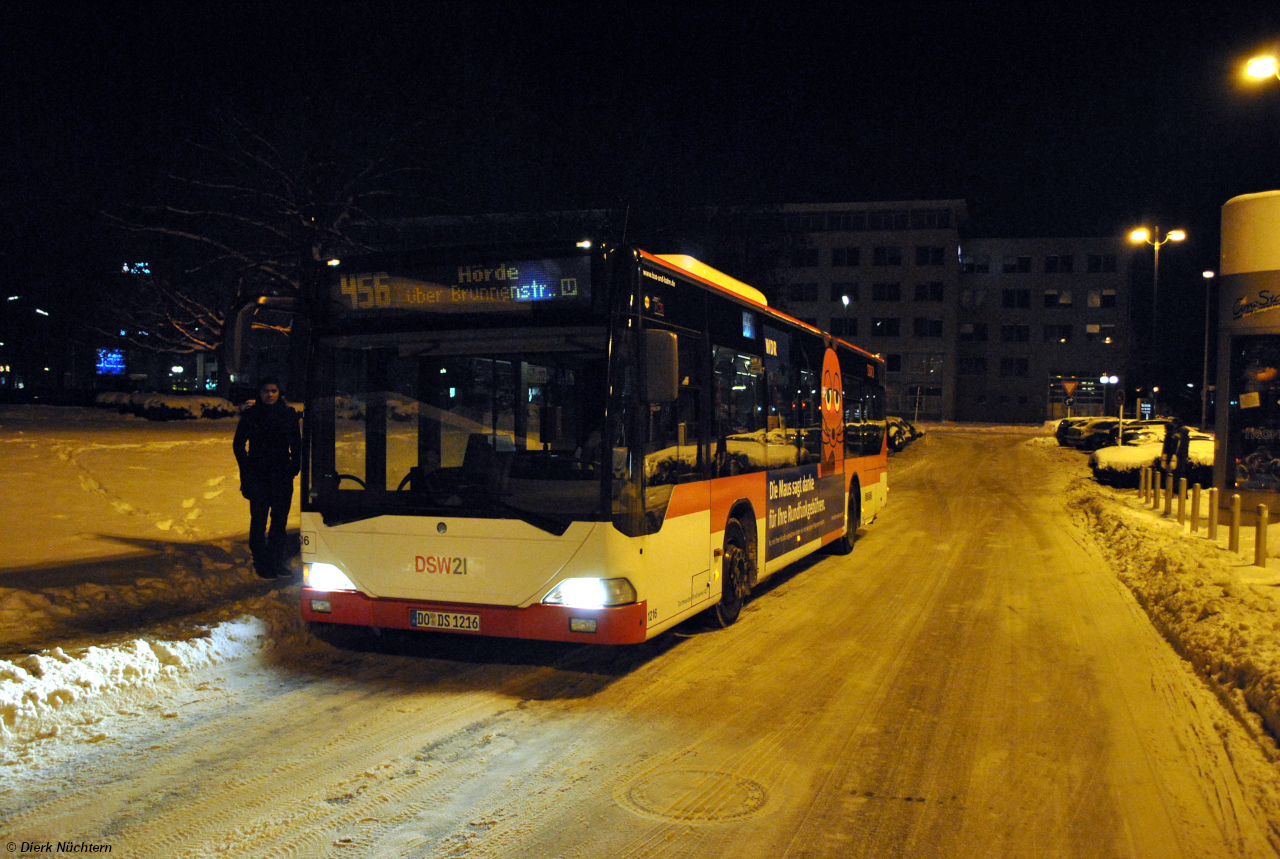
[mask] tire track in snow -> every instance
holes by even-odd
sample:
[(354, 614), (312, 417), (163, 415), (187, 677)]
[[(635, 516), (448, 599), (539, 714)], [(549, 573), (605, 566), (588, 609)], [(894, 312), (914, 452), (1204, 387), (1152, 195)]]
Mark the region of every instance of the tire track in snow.
[[(239, 695), (215, 709), (214, 717), (184, 730), (182, 742), (188, 753), (167, 760), (151, 771), (135, 774), (126, 763), (116, 764), (117, 778), (128, 780), (127, 787), (117, 787), (105, 804), (99, 786), (61, 796), (4, 820), (7, 828), (49, 838), (75, 820), (77, 833), (92, 828), (112, 835), (112, 842), (122, 850), (157, 855), (212, 855), (226, 850), (228, 836), (258, 839), (246, 855), (287, 855), (300, 840), (317, 845), (331, 840), (333, 831), (352, 828), (392, 800), (397, 807), (406, 793), (421, 794), (433, 781), (449, 778), (457, 763), (441, 768), (414, 758), (434, 739), (458, 735), (515, 705), (511, 697), (500, 692), (470, 691), (448, 682), (449, 690), (422, 693), (420, 705), (398, 700), (399, 691), (369, 693), (358, 683), (348, 683), (343, 692), (307, 706), (311, 683), (304, 683), (284, 696), (257, 697), (245, 710), (226, 711)], [(177, 826), (172, 816), (193, 799), (191, 784), (208, 784), (211, 779), (220, 785), (215, 797), (202, 792), (200, 817), (185, 816)], [(273, 748), (273, 763), (259, 771), (244, 771), (255, 763), (244, 749)], [(282, 709), (297, 717), (295, 723), (282, 728), (270, 715)], [(399, 716), (389, 724), (384, 720), (389, 700)], [(393, 686), (400, 691), (404, 679), (390, 676)]]

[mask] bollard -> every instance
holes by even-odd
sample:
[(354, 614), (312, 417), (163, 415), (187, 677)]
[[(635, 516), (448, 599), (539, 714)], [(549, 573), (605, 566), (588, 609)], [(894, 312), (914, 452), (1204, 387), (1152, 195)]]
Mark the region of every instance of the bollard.
[(1209, 512), (1208, 539), (1215, 541), (1218, 539), (1219, 512), (1218, 503), (1218, 490), (1216, 486), (1209, 489)]
[(1152, 510), (1158, 509), (1162, 493), (1163, 477), (1163, 472), (1157, 471), (1153, 469), (1152, 480), (1153, 478), (1153, 486), (1151, 504)]
[(1146, 493), (1147, 481), (1147, 471), (1145, 467), (1139, 469), (1139, 482), (1138, 493), (1140, 498), (1145, 502), (1147, 497)]
[(1257, 508), (1257, 519), (1254, 566), (1266, 567), (1267, 559), (1267, 531), (1269, 524), (1269, 511), (1267, 505), (1261, 503)]
[(1149, 503), (1150, 499), (1152, 476), (1151, 469), (1147, 467), (1142, 469), (1142, 499), (1144, 503)]
[(1179, 478), (1177, 486), (1177, 495), (1178, 499), (1177, 512), (1177, 520), (1180, 525), (1184, 525), (1186, 518), (1187, 492), (1187, 478)]
[(1241, 506), (1241, 498), (1239, 494), (1233, 494), (1230, 502), (1229, 551), (1239, 554), (1239, 541)]
[(1172, 510), (1172, 503), (1174, 491), (1174, 476), (1170, 473), (1165, 476), (1164, 496), (1163, 515), (1167, 516), (1171, 514)]
[(1192, 488), (1191, 505), (1190, 528), (1192, 534), (1198, 534), (1200, 519), (1201, 490), (1200, 483), (1195, 483)]

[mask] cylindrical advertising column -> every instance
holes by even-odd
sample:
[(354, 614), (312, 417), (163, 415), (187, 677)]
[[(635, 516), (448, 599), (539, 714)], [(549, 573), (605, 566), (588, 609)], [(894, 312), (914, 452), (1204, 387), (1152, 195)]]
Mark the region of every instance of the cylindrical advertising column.
[(1215, 462), (1215, 483), (1224, 499), (1238, 492), (1250, 511), (1260, 504), (1275, 506), (1280, 487), (1280, 190), (1234, 197), (1223, 206), (1219, 295), (1219, 333)]

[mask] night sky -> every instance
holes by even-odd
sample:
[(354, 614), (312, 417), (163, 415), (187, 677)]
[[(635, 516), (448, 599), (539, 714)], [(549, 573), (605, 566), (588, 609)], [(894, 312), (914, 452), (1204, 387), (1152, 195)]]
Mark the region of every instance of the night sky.
[(99, 268), (116, 268), (128, 238), (109, 232), (100, 213), (149, 196), (162, 169), (181, 169), (216, 117), (237, 116), (283, 146), (339, 156), (396, 136), (419, 168), (420, 214), (626, 206), (965, 198), (976, 235), (1113, 235), (1140, 221), (1187, 227), (1193, 240), (1167, 252), (1170, 301), (1177, 281), (1216, 266), (1219, 206), (1234, 194), (1280, 188), (1280, 81), (1245, 88), (1238, 73), (1245, 57), (1280, 41), (1280, 4), (1030, 4), (852, 4), (845, 10), (794, 2), (730, 15), (723, 4), (503, 3), (120, 4), (123, 14), (48, 11), (51, 4), (18, 2), (0, 10), (6, 116), (0, 172), (0, 211), (7, 276), (38, 292), (65, 294)]

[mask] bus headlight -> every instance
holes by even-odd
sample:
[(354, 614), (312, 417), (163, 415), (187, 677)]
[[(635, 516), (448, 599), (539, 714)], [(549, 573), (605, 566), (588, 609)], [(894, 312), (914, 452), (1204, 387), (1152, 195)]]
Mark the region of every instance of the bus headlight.
[(593, 609), (633, 603), (637, 601), (637, 594), (633, 585), (625, 578), (602, 579), (598, 578), (569, 578), (558, 583), (542, 600), (542, 604), (557, 605), (575, 608)]
[(312, 589), (324, 591), (346, 590), (355, 591), (356, 587), (346, 575), (334, 565), (326, 563), (307, 563), (303, 565), (304, 577), (304, 586)]

